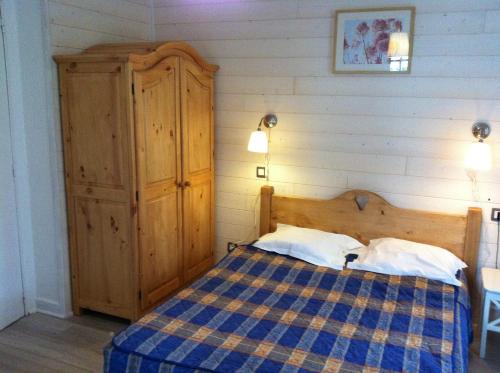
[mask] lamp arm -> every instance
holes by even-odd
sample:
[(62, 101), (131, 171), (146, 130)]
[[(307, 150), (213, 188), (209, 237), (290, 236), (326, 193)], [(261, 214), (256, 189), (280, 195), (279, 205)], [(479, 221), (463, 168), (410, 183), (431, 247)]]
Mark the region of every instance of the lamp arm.
[(262, 123), (264, 119), (264, 117), (262, 117), (259, 123), (257, 130), (260, 131), (262, 126)]

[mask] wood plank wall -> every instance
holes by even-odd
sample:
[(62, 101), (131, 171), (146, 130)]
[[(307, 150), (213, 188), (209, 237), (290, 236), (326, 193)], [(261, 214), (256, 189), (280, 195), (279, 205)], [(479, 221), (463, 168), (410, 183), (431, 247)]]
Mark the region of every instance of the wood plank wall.
[(152, 23), (151, 0), (48, 0), (48, 9), (52, 49), (54, 53), (76, 53), (92, 45), (100, 43), (143, 41), (152, 40)]
[[(255, 178), (255, 167), (264, 163), (263, 157), (246, 152), (247, 138), (265, 112), (272, 111), (279, 115), (279, 126), (272, 132), (270, 177), (278, 192), (306, 196), (331, 197), (351, 188), (364, 188), (381, 194), (397, 206), (429, 210), (465, 213), (468, 206), (481, 206), (485, 211), (480, 260), (481, 265), (495, 265), (496, 225), (489, 223), (490, 208), (500, 205), (500, 0), (410, 0), (406, 1), (388, 0), (156, 0), (154, 9), (156, 38), (160, 40), (187, 40), (212, 62), (221, 65), (216, 82), (217, 249), (219, 258), (224, 256), (226, 241), (254, 237), (254, 200), (262, 183)], [(407, 76), (336, 76), (331, 73), (332, 13), (337, 9), (407, 5), (417, 7), (413, 72)], [(462, 166), (465, 147), (471, 141), (470, 126), (480, 118), (491, 122), (494, 132), (488, 142), (494, 146), (496, 167), (491, 172), (480, 175), (479, 201), (473, 201), (470, 183)]]

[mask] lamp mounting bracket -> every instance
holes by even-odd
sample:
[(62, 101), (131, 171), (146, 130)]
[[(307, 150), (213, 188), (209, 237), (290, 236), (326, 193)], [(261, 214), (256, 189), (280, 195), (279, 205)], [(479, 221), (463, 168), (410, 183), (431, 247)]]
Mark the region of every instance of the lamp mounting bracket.
[(480, 141), (482, 141), (487, 138), (490, 134), (491, 132), (491, 128), (489, 124), (488, 123), (479, 121), (479, 122), (474, 123), (472, 127), (472, 133), (474, 137)]
[(276, 115), (274, 114), (266, 114), (261, 120), (259, 127), (260, 127), (263, 123), (266, 128), (272, 128), (276, 126), (278, 122), (278, 119)]

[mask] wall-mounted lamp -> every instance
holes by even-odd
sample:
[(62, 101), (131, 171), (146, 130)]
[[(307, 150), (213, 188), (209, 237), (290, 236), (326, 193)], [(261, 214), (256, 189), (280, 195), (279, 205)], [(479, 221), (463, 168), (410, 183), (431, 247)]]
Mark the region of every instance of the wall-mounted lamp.
[(472, 128), (472, 134), (478, 141), (470, 144), (467, 150), (464, 162), (464, 165), (467, 171), (487, 171), (491, 169), (492, 163), (492, 156), (490, 146), (483, 141), (491, 134), (491, 128), (489, 124), (485, 122), (476, 122)]
[[(257, 130), (251, 134), (247, 149), (251, 152), (264, 153), (266, 154), (266, 166), (263, 171), (263, 167), (257, 167), (257, 177), (262, 178), (266, 178), (267, 181), (269, 181), (269, 165), (270, 161), (269, 150), (270, 136), (271, 132), (270, 130), (276, 126), (278, 122), (278, 117), (274, 114), (266, 114), (260, 121)], [(266, 134), (262, 129), (262, 125), (269, 129), (269, 139)]]
[(274, 114), (268, 114), (263, 117), (259, 123), (258, 127), (256, 131), (252, 132), (248, 145), (248, 151), (252, 152), (263, 153), (268, 153), (269, 145), (269, 141), (266, 133), (261, 129), (263, 123), (266, 128), (270, 129), (276, 126), (278, 122), (277, 116)]
[(478, 140), (469, 145), (465, 154), (464, 165), (468, 175), (472, 182), (472, 192), (475, 200), (479, 200), (479, 193), (477, 183), (477, 173), (480, 171), (487, 171), (491, 169), (492, 163), (492, 155), (490, 147), (484, 140), (491, 134), (491, 128), (489, 124), (485, 122), (476, 122), (472, 128), (472, 135)]

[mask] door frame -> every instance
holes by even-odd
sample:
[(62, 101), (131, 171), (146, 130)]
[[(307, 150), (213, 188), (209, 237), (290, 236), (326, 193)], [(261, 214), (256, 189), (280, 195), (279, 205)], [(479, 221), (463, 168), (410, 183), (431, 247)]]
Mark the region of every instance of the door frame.
[[(1, 323), (7, 321), (8, 324), (2, 324), (0, 328), (4, 328), (26, 315), (27, 311), (25, 298), (23, 269), (20, 242), (20, 233), (19, 220), (18, 195), (14, 164), (13, 127), (12, 123), (10, 89), (8, 78), (7, 58), (6, 37), (3, 20), (6, 16), (3, 12), (2, 1), (0, 0), (0, 47), (1, 51), (0, 66), (1, 74), (3, 75), (2, 80), (5, 84), (5, 97), (1, 100), (5, 102), (6, 110), (5, 117), (1, 120), (6, 120), (8, 133), (7, 138), (9, 151), (7, 166), (10, 168), (5, 171), (11, 175), (7, 177), (9, 185), (12, 182), (12, 196), (9, 191), (8, 199), (13, 197), (12, 205), (13, 209), (12, 214), (8, 213), (7, 221), (12, 221), (15, 239), (13, 250), (15, 251), (12, 258), (17, 263), (19, 271), (15, 270), (16, 274), (13, 280), (17, 281), (19, 275), (20, 284), (16, 284), (16, 290), (12, 293), (16, 298), (16, 304), (14, 305), (15, 311), (10, 316), (17, 317), (14, 319), (9, 317)], [(21, 301), (18, 305), (19, 295)], [(14, 275), (11, 271), (8, 274)]]
[[(18, 242), (20, 254), (22, 283), (23, 281), (25, 315), (36, 312), (36, 281), (34, 253), (33, 227), (31, 213), (32, 209), (29, 172), (29, 167), (26, 130), (25, 131), (26, 113), (25, 106), (23, 102), (23, 91), (24, 87), (21, 78), (22, 74), (20, 48), (21, 44), (28, 41), (20, 33), (16, 24), (17, 16), (16, 12), (19, 5), (12, 1), (6, 0), (0, 0), (0, 11), (2, 15), (0, 19), (3, 31), (8, 92), (10, 122), (11, 126), (11, 139), (13, 168), (15, 175), (14, 182), (16, 205), (16, 215), (18, 230)], [(33, 2), (33, 6), (39, 6), (38, 2)]]

